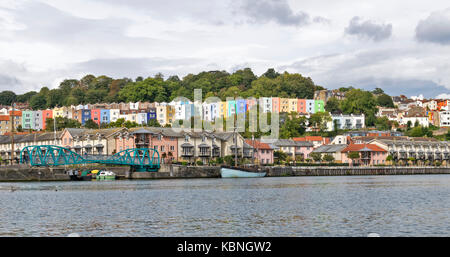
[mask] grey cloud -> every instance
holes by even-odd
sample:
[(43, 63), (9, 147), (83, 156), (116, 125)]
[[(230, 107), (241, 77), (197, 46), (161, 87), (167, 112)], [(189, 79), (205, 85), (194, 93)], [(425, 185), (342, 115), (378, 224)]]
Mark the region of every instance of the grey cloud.
[(364, 21), (359, 17), (355, 16), (349, 21), (349, 26), (345, 28), (345, 33), (349, 35), (353, 35), (359, 38), (364, 39), (369, 39), (375, 41), (379, 41), (384, 40), (390, 37), (392, 33), (392, 24), (377, 24), (374, 22), (368, 20)]
[(288, 25), (301, 26), (310, 23), (310, 16), (306, 13), (301, 11), (296, 13), (290, 7), (286, 0), (243, 0), (241, 8), (244, 14), (248, 17), (250, 22), (257, 23), (266, 23), (272, 21), (282, 25)]
[(17, 78), (16, 77), (3, 74), (0, 74), (0, 90), (12, 90), (21, 84), (20, 80)]
[(157, 39), (145, 38), (129, 37), (125, 35), (127, 27), (131, 24), (131, 21), (121, 18), (91, 19), (76, 17), (44, 3), (36, 2), (26, 2), (21, 8), (15, 9), (4, 9), (11, 13), (16, 21), (24, 26), (23, 29), (14, 31), (14, 40), (18, 40), (27, 41), (31, 40), (36, 41), (44, 41), (69, 43), (75, 46), (78, 44), (107, 44), (108, 46), (116, 44), (128, 44), (132, 47), (144, 44), (149, 44), (159, 42)]
[(415, 31), (417, 40), (423, 42), (429, 42), (441, 44), (445, 45), (450, 43), (450, 9), (446, 9), (448, 10), (433, 13), (428, 17), (424, 20), (421, 20), (416, 27)]
[(159, 72), (163, 73), (165, 75), (181, 75), (182, 72), (187, 73), (199, 69), (202, 64), (202, 60), (191, 58), (172, 59), (160, 58), (111, 58), (107, 59), (95, 59), (73, 65), (73, 69), (79, 73), (88, 73), (96, 75), (105, 75), (113, 77), (125, 77), (134, 78), (140, 76), (146, 77), (151, 76)]
[(387, 94), (392, 95), (401, 95), (401, 94), (409, 96), (415, 95), (422, 94), (427, 98), (432, 98), (440, 94), (446, 93), (450, 93), (450, 90), (430, 80), (409, 79), (381, 78), (366, 77), (354, 81), (353, 83), (356, 87), (368, 90), (372, 90), (378, 87), (384, 90)]

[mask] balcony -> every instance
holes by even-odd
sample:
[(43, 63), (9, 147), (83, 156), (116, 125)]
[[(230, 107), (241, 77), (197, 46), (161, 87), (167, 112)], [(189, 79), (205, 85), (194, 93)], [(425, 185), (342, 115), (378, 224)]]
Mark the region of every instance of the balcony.
[(208, 148), (208, 150), (202, 150), (202, 148), (199, 152), (198, 156), (201, 157), (209, 157), (211, 156), (211, 152)]
[(193, 149), (183, 148), (182, 151), (181, 156), (184, 157), (190, 157), (194, 156), (194, 151)]

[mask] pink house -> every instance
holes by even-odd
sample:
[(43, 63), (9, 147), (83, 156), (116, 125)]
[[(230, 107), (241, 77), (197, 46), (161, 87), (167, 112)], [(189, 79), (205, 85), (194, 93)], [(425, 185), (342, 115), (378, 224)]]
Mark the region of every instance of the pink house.
[(281, 112), (280, 111), (280, 98), (278, 97), (272, 97), (272, 112), (277, 113)]
[(101, 119), (101, 110), (99, 109), (92, 109), (91, 112), (91, 119), (96, 123), (100, 125)]
[(297, 112), (300, 113), (307, 113), (306, 104), (306, 100), (304, 99), (298, 99), (297, 108)]
[[(358, 163), (362, 165), (370, 165), (385, 164), (388, 152), (384, 149), (374, 144), (350, 144), (345, 148), (341, 151), (342, 159), (342, 163)], [(360, 154), (360, 158), (352, 160), (347, 156), (351, 152), (357, 152)]]
[(250, 111), (250, 110), (253, 106), (257, 105), (257, 103), (256, 99), (247, 99), (246, 102), (247, 103), (246, 106), (247, 107), (246, 111)]
[(173, 160), (177, 160), (178, 154), (178, 141), (176, 135), (170, 134), (169, 132), (161, 131), (151, 131), (145, 128), (141, 128), (128, 134), (126, 133), (120, 136), (117, 136), (115, 141), (116, 143), (116, 152), (132, 148), (153, 148), (158, 150), (162, 162), (166, 162), (170, 159)]
[(272, 164), (274, 160), (273, 161), (274, 157), (273, 155), (274, 151), (273, 150), (268, 144), (255, 140), (246, 139), (245, 142), (246, 143), (251, 146), (256, 150), (255, 155), (255, 159), (261, 164)]

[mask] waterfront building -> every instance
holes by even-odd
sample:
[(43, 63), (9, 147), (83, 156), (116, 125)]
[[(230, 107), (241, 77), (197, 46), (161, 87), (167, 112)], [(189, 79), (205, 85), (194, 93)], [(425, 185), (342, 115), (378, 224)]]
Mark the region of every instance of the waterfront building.
[(417, 162), (421, 164), (425, 164), (425, 162), (441, 161), (445, 161), (445, 164), (447, 164), (450, 157), (450, 142), (446, 141), (438, 141), (433, 138), (414, 138), (392, 139), (380, 139), (378, 138), (371, 141), (370, 144), (375, 144), (387, 151), (391, 155), (395, 161), (399, 161), (403, 163), (408, 162), (408, 158), (413, 158)]
[[(388, 151), (382, 148), (375, 144), (351, 144), (344, 148), (341, 152), (342, 163), (356, 163), (362, 165), (376, 165), (385, 164), (387, 155), (388, 155)], [(352, 152), (359, 152), (360, 157), (353, 160), (347, 155)]]
[(281, 151), (287, 154), (292, 160), (296, 160), (296, 157), (299, 156), (299, 158), (304, 159), (308, 158), (310, 153), (313, 151), (314, 147), (313, 143), (306, 141), (296, 141), (289, 139), (261, 139), (260, 141), (267, 144), (273, 149), (276, 151)]
[(292, 138), (293, 141), (298, 142), (310, 142), (312, 143), (314, 148), (316, 148), (324, 144), (326, 144), (330, 143), (330, 139), (325, 137), (319, 136), (306, 136), (304, 137), (296, 137)]
[(325, 155), (330, 155), (334, 158), (334, 162), (338, 163), (342, 163), (342, 150), (346, 148), (349, 145), (345, 144), (331, 144), (327, 145), (322, 145), (312, 151), (314, 153), (320, 153), (322, 160)]
[(111, 155), (115, 153), (115, 141), (114, 134), (120, 131), (126, 130), (126, 128), (93, 129), (71, 128), (66, 128), (61, 135), (61, 142), (60, 146), (64, 147), (69, 148), (77, 153), (82, 155), (87, 154), (104, 154)]
[(270, 146), (269, 144), (263, 143), (258, 140), (245, 139), (245, 143), (253, 148), (253, 153), (254, 151), (252, 158), (254, 158), (255, 164), (259, 164), (263, 165), (268, 164), (273, 164), (274, 154), (273, 156), (274, 151)]

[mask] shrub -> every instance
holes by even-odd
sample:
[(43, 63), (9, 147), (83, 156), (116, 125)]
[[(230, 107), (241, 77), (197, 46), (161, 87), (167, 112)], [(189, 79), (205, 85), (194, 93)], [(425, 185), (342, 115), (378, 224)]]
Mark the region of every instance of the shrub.
[(203, 164), (203, 162), (202, 161), (198, 161), (195, 163), (199, 166), (202, 166)]

